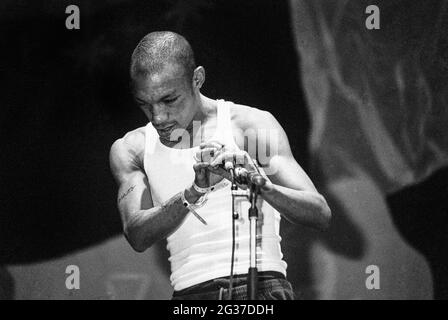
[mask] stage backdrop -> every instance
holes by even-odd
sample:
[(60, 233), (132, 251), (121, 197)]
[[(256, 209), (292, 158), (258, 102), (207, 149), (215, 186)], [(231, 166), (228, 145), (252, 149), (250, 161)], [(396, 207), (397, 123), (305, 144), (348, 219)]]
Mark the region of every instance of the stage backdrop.
[[(319, 176), (319, 185), (329, 199), (334, 216), (330, 237), (319, 238), (313, 243), (311, 263), (315, 281), (313, 285), (319, 298), (378, 299), (395, 299), (448, 298), (447, 266), (448, 214), (447, 196), (448, 128), (448, 61), (446, 53), (448, 46), (448, 1), (363, 1), (290, 0), (291, 14), (296, 47), (301, 59), (301, 76), (312, 121), (309, 145), (313, 174)], [(367, 290), (365, 284), (369, 265), (377, 266), (381, 276), (380, 289)], [(373, 11), (365, 11), (371, 3), (376, 5), (379, 29), (370, 30), (366, 26), (366, 21)]]

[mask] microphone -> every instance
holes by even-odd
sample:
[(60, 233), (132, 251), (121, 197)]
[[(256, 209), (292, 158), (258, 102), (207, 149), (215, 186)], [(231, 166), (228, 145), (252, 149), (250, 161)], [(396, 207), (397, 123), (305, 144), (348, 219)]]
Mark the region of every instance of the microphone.
[(238, 167), (234, 169), (235, 175), (235, 179), (238, 183), (243, 184), (249, 185), (250, 184), (254, 184), (261, 187), (265, 185), (266, 183), (266, 178), (256, 171), (250, 172), (246, 169), (242, 167)]
[(234, 161), (232, 160), (227, 160), (226, 162), (225, 160), (224, 168), (226, 171), (230, 171), (235, 169), (234, 166)]
[(231, 177), (232, 186), (232, 190), (235, 189), (236, 189), (235, 180), (235, 172), (234, 161), (232, 160), (227, 160), (226, 162), (225, 160), (224, 168), (226, 171), (230, 173)]

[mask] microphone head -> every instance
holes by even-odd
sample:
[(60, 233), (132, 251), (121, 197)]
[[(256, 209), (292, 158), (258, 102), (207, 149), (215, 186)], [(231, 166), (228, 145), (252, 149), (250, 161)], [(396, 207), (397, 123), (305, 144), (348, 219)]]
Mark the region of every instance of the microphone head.
[(235, 169), (235, 175), (239, 177), (242, 177), (247, 178), (248, 174), (248, 172), (245, 168), (238, 166)]
[(235, 181), (240, 184), (247, 184), (248, 182), (248, 173), (246, 169), (238, 166), (234, 169), (235, 175)]
[(266, 184), (266, 180), (262, 175), (257, 173), (258, 174), (254, 174), (251, 178), (251, 181), (255, 184), (260, 187), (262, 187)]
[(232, 169), (234, 169), (234, 165), (233, 161), (226, 161), (224, 165), (225, 170), (228, 171)]

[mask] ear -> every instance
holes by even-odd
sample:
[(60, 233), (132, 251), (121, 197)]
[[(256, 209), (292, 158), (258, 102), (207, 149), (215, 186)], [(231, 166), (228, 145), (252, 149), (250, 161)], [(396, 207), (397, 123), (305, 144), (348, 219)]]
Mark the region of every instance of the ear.
[(193, 88), (197, 89), (199, 90), (202, 86), (205, 81), (205, 70), (202, 66), (198, 66), (194, 71), (193, 76)]

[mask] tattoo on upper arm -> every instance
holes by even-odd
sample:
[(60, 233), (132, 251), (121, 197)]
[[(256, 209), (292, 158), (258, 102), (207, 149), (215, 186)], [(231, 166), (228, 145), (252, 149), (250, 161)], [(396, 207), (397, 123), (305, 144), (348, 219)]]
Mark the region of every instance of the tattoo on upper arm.
[(135, 185), (131, 187), (119, 197), (118, 202), (119, 203), (128, 195), (134, 190), (135, 186)]

